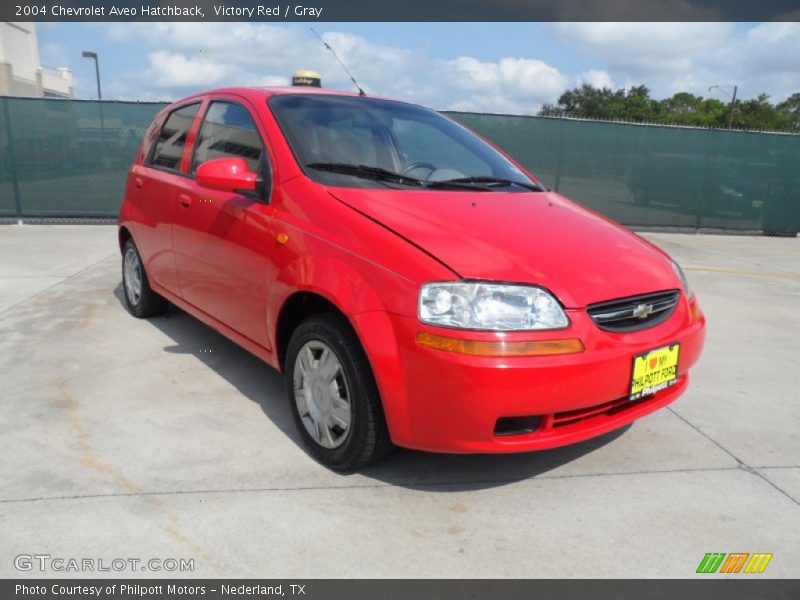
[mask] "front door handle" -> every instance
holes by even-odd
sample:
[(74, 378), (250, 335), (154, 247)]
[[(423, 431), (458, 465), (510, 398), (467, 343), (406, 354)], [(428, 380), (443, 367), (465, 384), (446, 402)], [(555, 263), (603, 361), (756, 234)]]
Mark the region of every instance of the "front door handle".
[(189, 195), (185, 194), (181, 194), (178, 196), (178, 200), (182, 207), (186, 208), (190, 207), (192, 203), (192, 199)]
[(134, 183), (136, 188), (141, 188), (143, 184), (143, 182), (142, 178), (138, 177), (136, 179), (135, 177)]

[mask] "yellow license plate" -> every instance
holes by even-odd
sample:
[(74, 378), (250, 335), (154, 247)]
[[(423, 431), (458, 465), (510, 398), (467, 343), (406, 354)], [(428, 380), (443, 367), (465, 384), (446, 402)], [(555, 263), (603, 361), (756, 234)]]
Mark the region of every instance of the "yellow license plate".
[(678, 343), (657, 349), (635, 356), (633, 360), (633, 371), (629, 395), (631, 400), (637, 400), (643, 396), (655, 393), (678, 382), (678, 361), (680, 347)]

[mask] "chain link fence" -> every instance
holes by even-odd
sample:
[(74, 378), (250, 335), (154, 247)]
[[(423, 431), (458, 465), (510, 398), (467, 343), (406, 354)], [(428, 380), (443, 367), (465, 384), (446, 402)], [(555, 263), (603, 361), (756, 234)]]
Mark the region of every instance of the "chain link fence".
[[(573, 199), (624, 224), (642, 227), (745, 230), (787, 235), (800, 231), (800, 136), (792, 135), (517, 116), (449, 112), (445, 114), (476, 130), (518, 159), (547, 185)], [(0, 119), (0, 217), (115, 217), (123, 194), (127, 170), (145, 130), (163, 103), (108, 102), (14, 98), (3, 98)]]
[(146, 128), (164, 103), (141, 103), (82, 101), (53, 99), (1, 98), (0, 124), (0, 216), (29, 217), (116, 217), (122, 198), (127, 172)]
[(711, 130), (695, 128), (532, 117), (457, 113), (453, 117), (490, 139), (528, 167), (545, 183), (561, 193), (626, 225), (645, 227), (675, 227), (756, 230), (779, 234), (797, 233), (800, 228), (800, 135)]

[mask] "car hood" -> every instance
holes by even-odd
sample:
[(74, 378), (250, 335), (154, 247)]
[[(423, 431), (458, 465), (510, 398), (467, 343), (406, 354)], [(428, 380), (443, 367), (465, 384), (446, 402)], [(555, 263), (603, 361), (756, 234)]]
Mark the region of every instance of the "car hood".
[(537, 284), (549, 289), (569, 308), (581, 308), (591, 303), (656, 291), (680, 288), (680, 282), (665, 254), (653, 245), (613, 222), (552, 192), (405, 191), (374, 189), (329, 188), (329, 193), (346, 205), (388, 228), (436, 258), (462, 278)]

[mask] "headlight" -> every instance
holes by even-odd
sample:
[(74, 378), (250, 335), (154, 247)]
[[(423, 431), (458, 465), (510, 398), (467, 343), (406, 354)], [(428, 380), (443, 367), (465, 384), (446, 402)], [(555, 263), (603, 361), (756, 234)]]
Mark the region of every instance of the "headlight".
[(692, 293), (687, 279), (684, 272), (678, 264), (673, 259), (672, 264), (673, 269), (680, 279), (681, 280), (684, 291), (687, 298), (691, 297)]
[(439, 326), (464, 329), (502, 331), (559, 329), (566, 327), (569, 323), (567, 316), (556, 299), (544, 289), (532, 286), (495, 284), (474, 282), (432, 283), (422, 286), (419, 297), (418, 316), (423, 323)]

